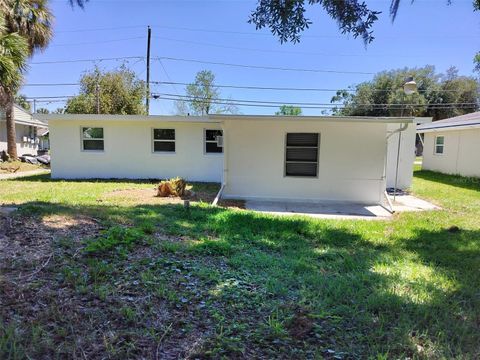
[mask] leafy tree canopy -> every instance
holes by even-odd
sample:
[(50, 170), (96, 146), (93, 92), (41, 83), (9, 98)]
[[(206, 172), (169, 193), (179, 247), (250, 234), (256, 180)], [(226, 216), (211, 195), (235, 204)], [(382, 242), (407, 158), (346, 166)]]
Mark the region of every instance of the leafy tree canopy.
[(22, 107), (26, 110), (29, 111), (31, 110), (31, 106), (27, 99), (25, 95), (21, 94), (16, 94), (14, 97), (14, 102), (18, 105)]
[[(249, 22), (255, 24), (256, 28), (259, 29), (267, 27), (282, 43), (287, 41), (296, 42), (300, 41), (300, 34), (312, 24), (312, 21), (306, 16), (307, 6), (320, 5), (329, 16), (336, 21), (341, 32), (351, 34), (356, 38), (361, 37), (366, 45), (374, 39), (372, 28), (374, 24), (378, 19), (381, 12), (373, 10), (362, 0), (288, 0), (281, 1), (277, 0), (258, 0), (256, 9), (250, 15)], [(393, 21), (397, 14), (401, 0), (391, 0), (390, 11), (390, 15)], [(473, 0), (474, 10), (480, 10), (480, 0)], [(446, 4), (450, 4), (453, 0), (446, 0)], [(415, 0), (403, 0), (404, 2), (408, 1), (413, 3)]]
[(237, 113), (238, 111), (237, 107), (227, 100), (222, 99), (219, 88), (215, 86), (215, 76), (213, 72), (208, 70), (203, 70), (198, 72), (193, 83), (187, 85), (185, 90), (187, 100), (181, 100), (176, 102), (176, 114), (183, 115), (189, 114), (194, 115), (200, 115), (228, 113)]
[[(4, 17), (0, 15), (0, 98), (0, 104), (6, 106), (11, 100), (11, 94), (15, 94), (21, 85), (23, 77), (22, 73), (26, 68), (26, 64), (29, 53), (27, 40), (16, 33), (10, 33), (8, 28), (6, 25)], [(0, 12), (2, 9), (0, 6)]]
[(279, 111), (276, 112), (275, 115), (290, 116), (298, 116), (302, 115), (302, 109), (299, 107), (294, 106), (282, 105), (279, 110)]
[[(435, 67), (430, 65), (420, 68), (407, 68), (381, 72), (376, 75), (373, 80), (361, 83), (346, 90), (338, 91), (331, 101), (333, 103), (342, 103), (342, 108), (335, 108), (334, 113), (338, 115), (361, 116), (398, 116), (402, 114), (408, 115), (433, 117), (434, 121), (477, 111), (479, 107), (479, 85), (475, 78), (466, 76), (460, 76), (457, 69), (453, 67), (444, 74), (435, 73)], [(411, 95), (405, 95), (403, 89), (404, 79), (409, 76), (413, 76), (418, 86), (418, 92)], [(460, 104), (476, 104), (474, 105), (446, 105), (451, 103)], [(415, 106), (402, 104), (415, 104)]]
[(111, 71), (103, 71), (97, 67), (83, 75), (80, 80), (80, 94), (68, 100), (64, 113), (77, 113), (92, 114), (97, 113), (97, 95), (99, 102), (100, 114), (146, 114), (144, 103), (145, 97), (145, 85), (144, 81), (140, 80), (135, 73), (124, 65), (119, 68)]

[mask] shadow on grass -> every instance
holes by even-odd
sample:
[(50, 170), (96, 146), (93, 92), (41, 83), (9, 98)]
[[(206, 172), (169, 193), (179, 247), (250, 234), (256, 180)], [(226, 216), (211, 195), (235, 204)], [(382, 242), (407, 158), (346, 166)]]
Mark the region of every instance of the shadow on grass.
[(480, 191), (480, 178), (470, 177), (464, 177), (457, 175), (451, 175), (425, 170), (414, 171), (414, 176), (421, 179), (444, 184), (447, 185), (468, 189)]
[[(48, 203), (28, 203), (21, 206), (21, 212), (40, 217), (47, 214), (85, 214), (100, 220), (107, 229), (123, 219), (141, 230), (147, 224), (153, 225), (157, 232), (177, 240), (169, 243), (161, 236), (154, 235), (150, 246), (161, 250), (143, 266), (164, 257), (176, 258), (179, 262), (204, 261), (209, 281), (203, 281), (200, 273), (190, 269), (189, 281), (202, 281), (201, 300), (215, 305), (196, 315), (194, 326), (205, 327), (204, 319), (216, 318), (213, 327), (202, 351), (214, 351), (215, 356), (287, 357), (332, 356), (355, 358), (385, 354), (391, 357), (474, 357), (478, 355), (480, 306), (478, 296), (479, 277), (478, 268), (480, 241), (480, 231), (434, 232), (420, 229), (413, 238), (398, 240), (396, 244), (380, 245), (374, 241), (372, 234), (338, 222), (268, 216), (251, 212), (241, 212), (203, 206), (193, 206), (188, 210), (176, 205), (153, 206), (146, 205), (124, 208), (112, 206), (93, 206), (71, 207)], [(104, 258), (116, 265), (118, 274), (133, 265), (134, 259), (117, 259), (114, 254), (103, 254)], [(299, 314), (303, 314), (310, 327), (304, 334), (296, 331)], [(172, 331), (163, 340), (175, 344), (178, 334)], [(218, 268), (216, 260), (224, 261), (228, 266)], [(167, 272), (164, 280), (172, 283), (174, 278)], [(149, 344), (144, 348), (149, 351), (157, 344)], [(172, 301), (167, 307), (175, 309), (176, 304)], [(143, 325), (130, 324), (131, 330)], [(77, 330), (82, 335), (82, 324)], [(420, 273), (408, 275), (411, 271)]]
[(35, 182), (72, 182), (76, 183), (80, 182), (85, 183), (129, 183), (144, 184), (157, 183), (162, 180), (152, 179), (92, 179), (52, 179), (50, 174), (42, 174), (40, 175), (26, 176), (13, 179), (9, 179), (12, 181)]

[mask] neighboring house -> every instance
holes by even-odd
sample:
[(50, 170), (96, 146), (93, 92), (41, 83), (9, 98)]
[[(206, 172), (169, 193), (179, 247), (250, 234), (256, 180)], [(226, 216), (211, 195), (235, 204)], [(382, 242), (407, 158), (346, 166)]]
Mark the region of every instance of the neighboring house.
[[(14, 104), (13, 115), (15, 120), (17, 152), (18, 156), (29, 154), (36, 155), (39, 147), (40, 140), (38, 135), (40, 130), (41, 131), (48, 128), (47, 124), (33, 117), (31, 113), (19, 106)], [(7, 137), (6, 126), (5, 111), (0, 108), (0, 151), (7, 151)]]
[[(52, 177), (72, 179), (85, 178), (167, 178), (180, 176), (192, 181), (220, 182), (224, 185), (223, 198), (317, 201), (321, 200), (344, 201), (374, 204), (383, 203), (386, 184), (387, 159), (387, 137), (393, 135), (392, 130), (412, 128), (413, 138), (418, 118), (396, 118), (311, 116), (293, 117), (233, 115), (212, 115), (204, 117), (182, 116), (90, 115), (59, 114), (41, 116), (49, 121)], [(414, 159), (409, 157), (408, 162), (407, 172), (412, 172)], [(414, 145), (406, 152), (413, 155)]]
[(433, 122), (418, 127), (418, 133), (424, 134), (424, 147), (422, 168), (426, 170), (431, 170), (449, 174), (458, 174), (463, 176), (480, 177), (480, 112), (476, 112), (460, 116)]
[(49, 138), (49, 132), (48, 128), (43, 128), (45, 129), (39, 129), (38, 134), (39, 140), (39, 150), (43, 150), (46, 151), (50, 149)]

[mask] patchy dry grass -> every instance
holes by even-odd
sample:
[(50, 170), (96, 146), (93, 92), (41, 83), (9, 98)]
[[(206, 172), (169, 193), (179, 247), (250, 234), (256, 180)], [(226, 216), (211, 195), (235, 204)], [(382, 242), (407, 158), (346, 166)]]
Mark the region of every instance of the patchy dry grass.
[[(152, 183), (124, 181), (51, 181), (45, 176), (1, 182), (0, 197), (2, 204), (18, 204), (19, 212), (0, 218), (0, 359), (100, 358), (137, 358), (160, 359), (193, 358), (457, 358), (467, 359), (480, 357), (480, 222), (480, 185), (477, 180), (417, 171), (413, 189), (415, 194), (438, 203), (445, 210), (426, 213), (400, 214), (391, 221), (339, 221), (294, 217), (277, 217), (210, 206), (202, 201), (194, 202), (189, 210), (178, 204), (151, 198), (148, 194), (154, 192)], [(219, 187), (209, 184), (194, 184), (194, 192), (214, 194)]]
[(19, 161), (13, 161), (11, 162), (0, 162), (0, 174), (4, 174), (19, 173), (27, 171), (38, 170), (42, 169), (46, 169), (48, 168), (42, 165), (37, 165), (26, 163)]

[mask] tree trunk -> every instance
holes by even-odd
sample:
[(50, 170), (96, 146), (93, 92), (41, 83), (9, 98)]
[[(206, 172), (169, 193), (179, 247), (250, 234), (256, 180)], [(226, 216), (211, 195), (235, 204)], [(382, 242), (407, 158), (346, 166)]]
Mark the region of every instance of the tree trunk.
[(13, 100), (10, 96), (10, 99), (7, 104), (5, 109), (6, 119), (7, 143), (7, 152), (13, 160), (18, 158), (17, 152), (16, 139), (16, 134), (15, 121), (13, 111)]

